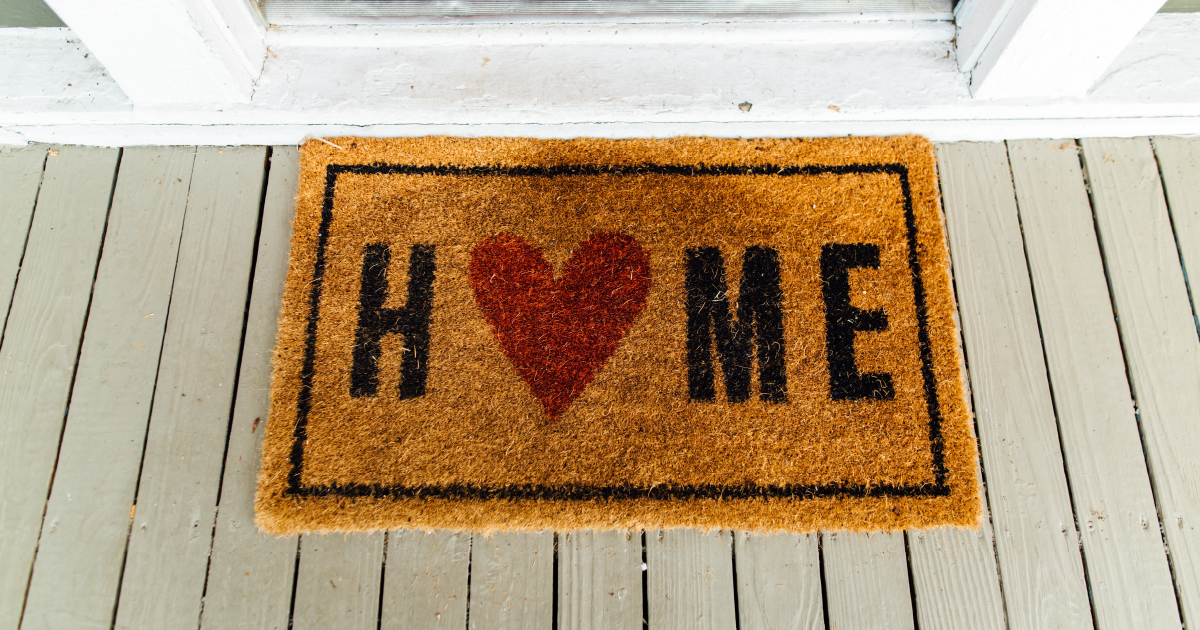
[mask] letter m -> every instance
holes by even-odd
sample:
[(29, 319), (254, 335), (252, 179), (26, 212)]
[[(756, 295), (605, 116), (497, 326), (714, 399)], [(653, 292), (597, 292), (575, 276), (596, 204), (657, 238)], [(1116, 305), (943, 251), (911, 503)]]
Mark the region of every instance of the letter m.
[(752, 364), (757, 354), (761, 400), (771, 402), (787, 402), (787, 390), (782, 315), (782, 295), (780, 287), (780, 267), (777, 253), (773, 248), (751, 247), (744, 250), (739, 298), (735, 307), (736, 319), (731, 316), (724, 262), (718, 247), (688, 248), (685, 253), (688, 385), (691, 401), (715, 401), (713, 346), (720, 361), (727, 399), (731, 402), (745, 402), (750, 394)]

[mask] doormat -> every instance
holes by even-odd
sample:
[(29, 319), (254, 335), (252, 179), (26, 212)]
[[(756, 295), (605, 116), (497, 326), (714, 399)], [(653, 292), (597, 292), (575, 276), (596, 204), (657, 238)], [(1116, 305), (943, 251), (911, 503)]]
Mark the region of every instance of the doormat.
[(949, 525), (975, 527), (981, 511), (975, 440), (963, 384), (963, 368), (932, 147), (925, 138), (582, 140), (428, 137), (411, 139), (336, 138), (303, 145), (300, 190), (274, 364), (272, 399), (256, 506), (258, 526), (273, 533), (439, 528), (481, 530), (727, 528), (759, 531), (892, 530)]

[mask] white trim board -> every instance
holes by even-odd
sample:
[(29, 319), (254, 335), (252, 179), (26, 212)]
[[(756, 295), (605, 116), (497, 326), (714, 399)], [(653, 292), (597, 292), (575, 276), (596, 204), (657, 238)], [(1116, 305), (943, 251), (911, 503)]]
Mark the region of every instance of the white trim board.
[(424, 0), (420, 2), (397, 2), (393, 0), (260, 0), (260, 6), (267, 20), (274, 24), (365, 24), (402, 19), (411, 22), (444, 22), (447, 18), (492, 19), (500, 15), (507, 21), (543, 17), (577, 19), (582, 16), (601, 16), (608, 19), (635, 16), (678, 16), (695, 21), (697, 16), (721, 16), (743, 17), (767, 14), (785, 16), (789, 15), (824, 16), (858, 19), (864, 16), (874, 19), (951, 19), (952, 0), (606, 0), (600, 3), (589, 0)]
[(92, 0), (47, 0), (57, 14), (90, 48), (133, 101), (141, 106), (168, 108), (213, 108), (235, 103), (248, 103), (265, 53), (263, 38), (264, 24), (246, 0), (122, 0), (118, 2), (96, 2)]
[[(268, 58), (248, 103), (203, 110), (142, 109), (118, 102), (49, 107), (27, 99), (13, 108), (0, 101), (0, 142), (47, 141), (97, 144), (240, 143), (294, 143), (309, 135), (400, 135), (641, 136), (706, 134), (721, 136), (851, 135), (918, 133), (943, 141), (1029, 137), (1200, 133), (1200, 14), (1164, 14), (1154, 17), (1087, 95), (1082, 98), (975, 100), (953, 54), (954, 24), (937, 21), (906, 22), (734, 21), (697, 24), (482, 24), (274, 27), (267, 32)], [(0, 76), (0, 94), (22, 89)]]

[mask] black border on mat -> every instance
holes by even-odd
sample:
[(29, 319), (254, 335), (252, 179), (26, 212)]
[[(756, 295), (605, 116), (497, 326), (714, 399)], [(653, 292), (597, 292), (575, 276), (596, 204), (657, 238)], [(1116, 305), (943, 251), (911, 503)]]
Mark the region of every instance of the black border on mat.
[[(907, 166), (899, 163), (797, 166), (687, 165), (642, 164), (636, 165), (566, 165), (547, 167), (519, 166), (493, 166), (411, 165), (378, 163), (350, 165), (332, 164), (326, 166), (326, 182), (314, 272), (312, 276), (301, 389), (298, 396), (286, 496), (471, 499), (583, 501), (637, 499), (673, 500), (684, 499), (798, 499), (828, 497), (915, 497), (948, 495), (940, 406), (928, 332), (925, 293), (917, 245), (917, 232)], [(757, 175), (786, 176), (830, 174), (841, 175), (884, 173), (898, 175), (904, 200), (910, 266), (918, 324), (918, 339), (928, 414), (934, 484), (908, 486), (839, 484), (815, 485), (684, 485), (643, 487), (628, 485), (603, 486), (561, 485), (520, 485), (495, 487), (474, 485), (425, 486), (362, 484), (307, 486), (301, 484), (315, 361), (317, 325), (325, 264), (325, 249), (332, 219), (337, 180), (341, 173), (402, 175), (551, 177), (581, 175), (629, 176), (658, 174), (692, 176), (736, 176)]]

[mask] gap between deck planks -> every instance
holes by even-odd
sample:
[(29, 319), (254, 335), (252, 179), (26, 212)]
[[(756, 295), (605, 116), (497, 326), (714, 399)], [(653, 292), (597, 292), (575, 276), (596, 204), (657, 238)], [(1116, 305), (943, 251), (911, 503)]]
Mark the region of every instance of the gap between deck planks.
[(0, 348), (0, 489), (0, 628), (18, 627), (56, 462), (64, 420), (110, 201), (119, 150), (68, 147), (50, 152), (32, 218)]
[(193, 147), (133, 148), (124, 150), (119, 172), (64, 434), (22, 625), (25, 630), (55, 630), (76, 627), (106, 627), (111, 625), (129, 532), (135, 492), (169, 302), (195, 152)]
[[(1069, 400), (1060, 399), (1070, 387), (1100, 387), (1097, 382), (1072, 381), (1050, 339), (1044, 350), (1020, 340), (1016, 351), (990, 342), (995, 339), (1026, 339), (1039, 320), (1043, 334), (1090, 312), (1103, 312), (1103, 300), (1095, 287), (1096, 245), (1092, 240), (1091, 262), (1073, 271), (1080, 257), (1067, 251), (1052, 251), (1028, 233), (1042, 203), (1059, 206), (1065, 200), (1078, 205), (1079, 173), (1058, 180), (1077, 197), (1054, 200), (1066, 190), (1052, 187), (1040, 193), (1036, 181), (1021, 180), (1018, 155), (1029, 147), (1014, 142), (1015, 150), (968, 144), (939, 146), (939, 160), (968, 357), (972, 363), (971, 380), (981, 424), (981, 441), (993, 520), (1003, 531), (994, 553), (989, 521), (979, 533), (936, 530), (886, 536), (826, 535), (824, 577), (829, 591), (822, 594), (817, 536), (758, 536), (732, 532), (648, 532), (646, 547), (650, 627), (727, 627), (824, 627), (823, 605), (828, 603), (831, 624), (856, 627), (882, 617), (870, 607), (840, 604), (870, 582), (870, 591), (893, 627), (918, 627), (1004, 628), (1006, 606), (1010, 627), (1041, 627), (1054, 620), (1079, 627), (1090, 627), (1093, 612), (1100, 627), (1118, 627), (1118, 621), (1147, 610), (1163, 617), (1156, 624), (1170, 628), (1173, 591), (1164, 595), (1162, 555), (1134, 554), (1127, 558), (1152, 559), (1135, 574), (1158, 577), (1129, 580), (1103, 578), (1103, 560), (1113, 563), (1110, 573), (1128, 564), (1121, 554), (1137, 546), (1116, 548), (1120, 535), (1152, 541), (1154, 531), (1146, 523), (1146, 484), (1136, 495), (1102, 499), (1095, 505), (1119, 504), (1129, 516), (1119, 522), (1094, 523), (1083, 534), (1083, 556), (1069, 561), (1072, 537), (1082, 534), (1064, 521), (1061, 538), (1023, 530), (1015, 541), (1012, 525), (1033, 515), (1036, 528), (1038, 510), (1061, 514), (1066, 500), (1066, 520), (1079, 519), (1086, 529), (1088, 513), (1080, 513), (1090, 494), (1114, 489), (1083, 478), (1089, 441), (1128, 449), (1129, 415), (1118, 413), (1103, 416), (1126, 433), (1109, 441), (1086, 432), (1074, 436)], [(410, 627), (414, 622), (434, 627), (462, 627), (469, 615), (471, 628), (548, 627), (589, 627), (588, 622), (608, 614), (622, 628), (641, 623), (641, 538), (620, 533), (559, 535), (557, 553), (550, 533), (502, 535), (489, 538), (449, 533), (395, 532), (375, 535), (303, 537), (297, 563), (295, 538), (277, 539), (259, 535), (250, 524), (259, 432), (253, 420), (265, 414), (269, 356), (282, 277), (285, 272), (295, 171), (295, 148), (277, 148), (262, 210), (262, 223), (238, 381), (246, 386), (233, 402), (227, 389), (224, 400), (235, 411), (198, 415), (211, 418), (212, 427), (229, 422), (224, 481), (219, 480), (221, 460), (208, 457), (193, 458), (188, 478), (199, 483), (193, 496), (173, 497), (176, 504), (158, 513), (169, 524), (174, 520), (174, 532), (163, 539), (176, 549), (169, 562), (157, 562), (153, 583), (135, 570), (125, 575), (119, 614), (129, 615), (117, 627), (190, 627), (198, 617), (197, 575), (204, 602), (204, 627), (286, 627), (288, 611), (296, 627)], [(1158, 139), (1159, 153), (1179, 241), (1179, 252), (1171, 252), (1174, 239), (1147, 141), (1084, 141), (1088, 174), (1095, 192), (1096, 220), (1103, 242), (1103, 260), (1113, 285), (1113, 308), (1130, 310), (1129, 321), (1138, 318), (1136, 299), (1121, 292), (1120, 272), (1135, 277), (1167, 274), (1156, 282), (1174, 291), (1166, 300), (1142, 299), (1152, 303), (1142, 322), (1167, 312), (1178, 324), (1164, 335), (1135, 321), (1119, 322), (1126, 360), (1154, 365), (1159, 352), (1200, 344), (1177, 255), (1200, 257), (1195, 227), (1177, 206), (1191, 205), (1200, 194), (1187, 183), (1197, 181), (1196, 141)], [(119, 479), (87, 479), (88, 464), (72, 451), (86, 443), (90, 422), (102, 427), (102, 413), (88, 423), (88, 376), (103, 366), (91, 367), (90, 346), (119, 345), (122, 336), (99, 332), (138, 312), (138, 304), (116, 300), (117, 291), (105, 287), (121, 276), (120, 266), (145, 255), (161, 259), (171, 249), (169, 237), (150, 237), (141, 249), (118, 246), (122, 241), (133, 242), (138, 231), (113, 221), (137, 208), (122, 210), (123, 190), (133, 190), (137, 151), (158, 152), (161, 168), (168, 149), (127, 150), (121, 161), (121, 172), (131, 174), (129, 181), (118, 178), (108, 230), (89, 316), (85, 306), (77, 326), (87, 317), (89, 331), (98, 331), (94, 339), (82, 334), (79, 366), (71, 412), (64, 435), (59, 467), (44, 521), (54, 527), (41, 527), (43, 541), (29, 589), (25, 627), (55, 627), (38, 621), (54, 619), (37, 611), (58, 614), (74, 605), (85, 611), (86, 603), (54, 603), (40, 584), (51, 583), (78, 541), (59, 535), (84, 526), (62, 496), (71, 495), (69, 479), (118, 489), (128, 487), (128, 473), (122, 486)], [(258, 191), (262, 185), (262, 149), (199, 149), (230, 170), (222, 178), (217, 167), (210, 167), (206, 189), (215, 191), (218, 178), (227, 185), (224, 192), (188, 201), (178, 252), (180, 268), (170, 300), (173, 311), (192, 299), (197, 306), (175, 326), (186, 328), (193, 312), (221, 310), (197, 296), (219, 289), (194, 280), (208, 258), (189, 252), (189, 220), (194, 210), (199, 214), (229, 203), (242, 203), (242, 214), (257, 217), (258, 197), (243, 184), (254, 181), (256, 167)], [(1155, 495), (1165, 522), (1170, 522), (1172, 492), (1181, 493), (1194, 478), (1182, 461), (1173, 461), (1170, 443), (1152, 443), (1152, 436), (1146, 438)], [(1182, 553), (1193, 547), (1193, 522), (1166, 531), (1172, 550), (1176, 583), (1185, 618), (1194, 605), (1195, 562), (1181, 566)], [(188, 376), (186, 364), (168, 368), (172, 344), (186, 342), (186, 332), (173, 335), (171, 319), (158, 341), (163, 344), (163, 374), (173, 377), (165, 385), (161, 374), (157, 391), (190, 379), (194, 385), (215, 379), (218, 389), (225, 386), (224, 377), (236, 372), (231, 365), (213, 371), (212, 366)], [(136, 525), (156, 484), (164, 484), (156, 475), (186, 473), (171, 467), (173, 457), (151, 459), (156, 415), (151, 420)], [(1082, 573), (1074, 580), (1046, 579), (1059, 567), (1082, 566), (1086, 560), (1092, 592), (1111, 593), (1089, 611), (1085, 594), (1081, 610), (1077, 595), (1084, 587)], [(995, 405), (1022, 400), (998, 395), (1030, 374), (1035, 385), (1024, 398), (1028, 410), (1043, 409), (1021, 419)], [(237, 265), (225, 265), (224, 276), (248, 280), (254, 244), (252, 226), (247, 240), (243, 224), (237, 251), (245, 253)], [(1150, 417), (1139, 398), (1142, 425), (1168, 436), (1172, 422), (1195, 422), (1192, 417), (1166, 410)], [(1064, 288), (1044, 288), (1063, 279), (1039, 274), (1039, 268), (1080, 274), (1082, 282), (1065, 288), (1091, 291), (1084, 300), (1056, 294)], [(1153, 217), (1144, 231), (1106, 233), (1108, 216)], [(1049, 458), (1030, 468), (991, 465), (997, 447), (1029, 461), (1048, 454)], [(1132, 388), (1154, 391), (1163, 369), (1131, 369)], [(210, 529), (217, 502), (216, 491), (223, 482), (215, 535), (191, 535), (207, 517)], [(186, 445), (168, 431), (155, 449), (187, 454)], [(131, 602), (174, 596), (175, 602), (156, 602), (158, 609), (126, 612)], [(1020, 473), (1045, 470), (1033, 485), (1038, 492), (1056, 497), (1018, 495), (1030, 486)], [(112, 583), (106, 577), (89, 586), (81, 573), (67, 587), (87, 594), (89, 588)], [(209, 240), (230, 234), (217, 228), (219, 221), (201, 219)], [(21, 216), (6, 213), (1, 238), (10, 239), (14, 220), (19, 232)], [(1089, 252), (1083, 223), (1072, 223), (1068, 232)], [(132, 381), (125, 402), (140, 406), (146, 395)], [(123, 524), (111, 505), (97, 505), (107, 514), (108, 531)], [(40, 169), (22, 169), (12, 181), (41, 180)], [(632, 582), (637, 595), (626, 604), (624, 599), (608, 600), (609, 592), (628, 591)], [(136, 526), (129, 543), (131, 564), (138, 557), (139, 535)], [(1052, 433), (1022, 430), (1033, 420), (1050, 424)], [(146, 416), (133, 415), (133, 437), (145, 432)], [(1108, 406), (1120, 408), (1120, 386), (1105, 386), (1104, 395), (1117, 396)], [(1196, 370), (1186, 370), (1173, 381), (1195, 386)], [(37, 270), (37, 255), (25, 260), (23, 275), (32, 276)], [(1137, 483), (1137, 460), (1126, 456), (1122, 462)], [(1154, 251), (1154, 263), (1145, 263), (1128, 252)], [(1196, 502), (1175, 505), (1178, 524)], [(21, 286), (14, 272), (7, 281), (17, 284), (12, 311), (17, 312)], [(203, 569), (195, 570), (201, 557), (212, 563), (205, 588)], [(29, 232), (30, 252), (37, 252), (35, 237), (39, 212)], [(1067, 264), (1038, 263), (1046, 255), (1068, 258)], [(1009, 441), (1007, 430), (1024, 437), (1023, 444), (995, 444)], [(37, 207), (54, 199), (44, 184)], [(1102, 365), (1114, 368), (1110, 341)], [(333, 592), (353, 581), (355, 594)], [(996, 513), (997, 506), (1017, 505), (1016, 512)], [(186, 262), (191, 285), (179, 285)], [(1157, 402), (1167, 408), (1174, 402), (1165, 392)], [(213, 429), (209, 441), (220, 442), (224, 430)], [(5, 196), (6, 202), (21, 207), (20, 196)], [(1007, 289), (987, 293), (988, 281)], [(45, 167), (47, 185), (53, 181), (51, 163)], [(237, 329), (241, 314), (225, 316)], [(1046, 297), (1060, 299), (1055, 308), (1046, 307)], [(1131, 349), (1128, 335), (1144, 336)], [(296, 590), (295, 606), (289, 611), (291, 588)], [(231, 361), (226, 340), (224, 355), (213, 358)], [(1096, 412), (1083, 411), (1079, 418), (1096, 418)], [(1083, 401), (1096, 406), (1104, 396)], [(1027, 230), (1022, 240), (1018, 215)], [(183, 410), (168, 408), (164, 413), (178, 415)], [(204, 174), (197, 161), (194, 178)], [(25, 204), (32, 210), (32, 199), (27, 191)], [(997, 571), (1005, 578), (1003, 596)], [(171, 212), (156, 218), (169, 223)], [(126, 339), (143, 339), (136, 330)], [(1116, 333), (1097, 333), (1111, 341)], [(1050, 564), (1038, 556), (1049, 551)], [(1103, 318), (1085, 320), (1102, 326)], [(6, 560), (5, 576), (14, 573)], [(1066, 350), (1076, 350), (1079, 344), (1067, 344)], [(1045, 385), (1036, 387), (1039, 372)], [(151, 276), (145, 283), (164, 282)], [(777, 588), (791, 579), (791, 588)], [(557, 574), (557, 599), (552, 589)], [(113, 614), (110, 594), (107, 615)], [(99, 241), (90, 253), (98, 255)], [(150, 338), (155, 327), (147, 322)], [(1016, 429), (1000, 426), (1016, 422)], [(786, 594), (773, 598), (771, 590)], [(244, 167), (231, 166), (237, 158)], [(0, 160), (0, 178), (6, 174)], [(42, 158), (24, 157), (32, 163)]]
[(116, 628), (192, 628), (198, 624), (212, 539), (220, 470), (225, 449), (245, 314), (247, 292), (263, 188), (265, 150), (260, 147), (217, 148), (204, 146), (197, 151), (181, 240), (137, 495), (117, 611)]

